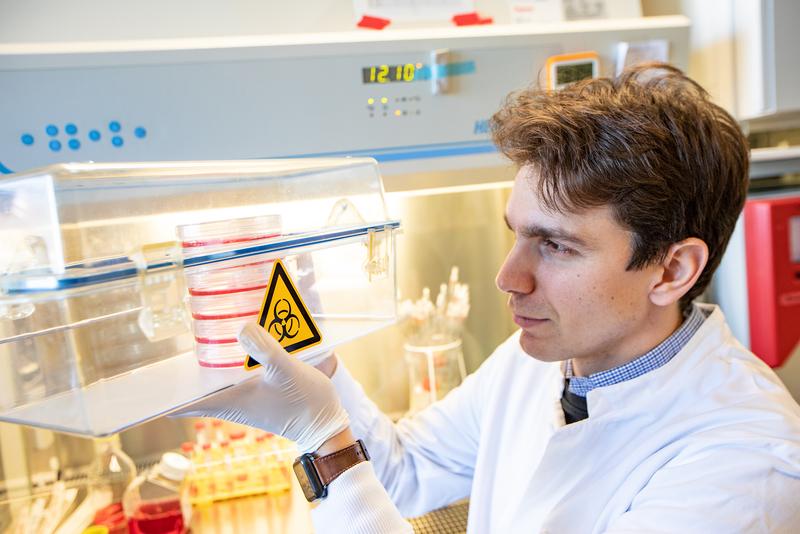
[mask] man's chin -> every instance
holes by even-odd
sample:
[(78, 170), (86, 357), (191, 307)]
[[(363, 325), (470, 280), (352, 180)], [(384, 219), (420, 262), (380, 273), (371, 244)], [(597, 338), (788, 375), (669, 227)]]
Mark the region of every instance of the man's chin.
[(520, 336), (519, 342), (522, 349), (526, 354), (537, 360), (544, 362), (553, 362), (567, 359), (564, 355), (564, 351), (555, 349), (551, 342), (536, 338), (522, 330)]

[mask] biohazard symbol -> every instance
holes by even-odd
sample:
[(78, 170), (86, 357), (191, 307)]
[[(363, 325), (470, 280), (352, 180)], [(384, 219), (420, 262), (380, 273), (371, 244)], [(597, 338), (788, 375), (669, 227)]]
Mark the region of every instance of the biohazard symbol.
[[(292, 353), (319, 344), (322, 340), (321, 334), (308, 309), (304, 303), (281, 261), (276, 259), (269, 279), (259, 318), (259, 323), (287, 352)], [(249, 370), (259, 366), (258, 361), (248, 355), (244, 367)]]
[(272, 336), (276, 338), (278, 342), (282, 342), (286, 338), (295, 338), (299, 332), (299, 318), (293, 313), (290, 302), (285, 299), (280, 299), (275, 304), (273, 311), (274, 319), (270, 322), (268, 330)]

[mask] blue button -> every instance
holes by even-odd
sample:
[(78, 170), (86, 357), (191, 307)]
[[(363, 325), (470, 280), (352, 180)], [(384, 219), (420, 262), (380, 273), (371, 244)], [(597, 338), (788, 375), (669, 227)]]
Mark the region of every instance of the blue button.
[(141, 139), (146, 137), (147, 133), (146, 129), (142, 127), (138, 127), (134, 130), (134, 134), (136, 137)]
[(33, 144), (34, 142), (34, 137), (30, 134), (25, 133), (21, 137), (21, 142), (25, 145), (29, 146)]
[(81, 144), (79, 140), (75, 139), (69, 139), (68, 144), (69, 148), (73, 150), (77, 150), (80, 148)]
[(96, 141), (100, 140), (101, 136), (100, 132), (96, 130), (91, 130), (88, 135), (90, 140), (95, 141)]
[(75, 124), (70, 123), (66, 125), (65, 126), (65, 132), (69, 135), (75, 135), (77, 132), (77, 128)]
[(119, 132), (121, 128), (120, 122), (116, 121), (111, 121), (108, 126), (109, 130), (113, 132)]
[(117, 147), (121, 147), (124, 143), (124, 141), (122, 137), (118, 136), (114, 136), (112, 139), (112, 144)]
[(51, 124), (46, 127), (46, 133), (51, 136), (55, 136), (57, 135), (59, 131), (56, 125)]
[(51, 140), (49, 143), (49, 147), (52, 151), (56, 152), (61, 150), (62, 145), (61, 145), (60, 141), (56, 140)]

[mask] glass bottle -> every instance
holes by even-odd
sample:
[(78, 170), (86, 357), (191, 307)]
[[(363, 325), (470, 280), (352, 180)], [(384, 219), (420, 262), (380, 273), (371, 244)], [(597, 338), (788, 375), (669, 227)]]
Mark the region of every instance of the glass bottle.
[(187, 531), (191, 517), (191, 507), (187, 490), (183, 483), (192, 463), (183, 455), (172, 452), (163, 453), (159, 463), (146, 472), (136, 477), (125, 492), (123, 499), (123, 508), (127, 517), (130, 534), (182, 534)]
[(127, 525), (122, 509), (122, 500), (125, 490), (138, 474), (134, 463), (121, 447), (119, 436), (115, 434), (109, 437), (95, 439), (95, 457), (88, 469), (87, 474), (90, 486), (93, 491), (107, 494), (108, 498), (101, 500), (110, 503), (96, 512), (94, 523), (106, 526), (112, 534), (124, 534), (128, 532)]

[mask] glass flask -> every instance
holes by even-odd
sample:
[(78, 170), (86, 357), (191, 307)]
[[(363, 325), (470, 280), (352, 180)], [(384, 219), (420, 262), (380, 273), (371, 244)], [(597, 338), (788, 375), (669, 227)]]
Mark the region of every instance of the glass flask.
[(451, 390), (460, 384), (466, 376), (464, 361), (461, 346), (461, 338), (455, 340), (425, 345), (404, 344), (406, 362), (409, 370), (409, 413), (413, 414), (445, 396)]
[(97, 511), (94, 522), (95, 524), (107, 526), (111, 534), (127, 534), (127, 528), (121, 505), (124, 493), (129, 484), (133, 481), (137, 474), (136, 466), (129, 456), (122, 450), (119, 437), (115, 434), (109, 437), (95, 439), (95, 457), (87, 472), (90, 486), (94, 491), (109, 494), (103, 501), (111, 503)]

